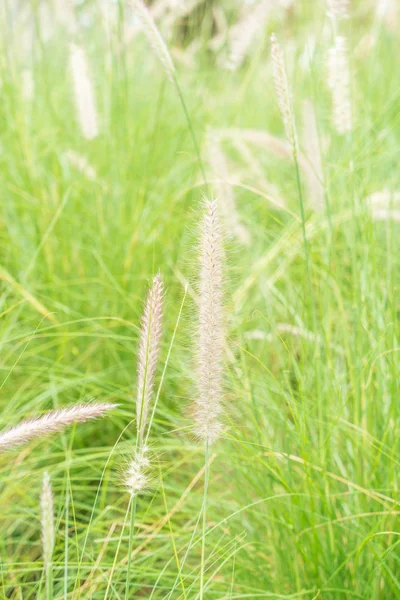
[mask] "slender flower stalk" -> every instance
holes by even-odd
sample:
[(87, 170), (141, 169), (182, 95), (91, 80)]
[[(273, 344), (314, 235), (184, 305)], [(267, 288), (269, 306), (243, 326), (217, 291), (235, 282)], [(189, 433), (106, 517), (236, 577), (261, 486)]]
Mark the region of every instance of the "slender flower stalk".
[(213, 175), (217, 180), (213, 186), (215, 193), (219, 200), (220, 211), (227, 230), (233, 235), (242, 243), (247, 245), (250, 241), (250, 235), (247, 229), (241, 224), (239, 215), (237, 210), (234, 193), (232, 186), (229, 182), (229, 171), (226, 158), (222, 150), (220, 137), (217, 132), (211, 131), (207, 134), (206, 145), (206, 151), (209, 168)]
[(130, 574), (136, 511), (137, 496), (146, 488), (149, 480), (148, 475), (150, 464), (146, 442), (149, 432), (147, 428), (151, 427), (152, 418), (149, 419), (150, 407), (154, 391), (155, 377), (161, 341), (163, 321), (164, 287), (161, 275), (157, 274), (154, 278), (152, 286), (148, 294), (142, 319), (138, 357), (138, 378), (136, 404), (137, 431), (136, 446), (133, 457), (128, 464), (124, 477), (124, 484), (130, 495), (130, 501), (126, 514), (130, 513), (130, 524), (127, 571), (125, 590), (125, 600), (130, 599)]
[(204, 598), (205, 544), (207, 522), (207, 502), (209, 478), (209, 448), (220, 436), (222, 427), (221, 422), (223, 387), (224, 314), (223, 299), (223, 255), (222, 232), (218, 216), (218, 207), (216, 201), (206, 201), (200, 239), (199, 268), (199, 296), (196, 382), (197, 382), (197, 397), (194, 404), (195, 435), (205, 444), (205, 471), (204, 492), (202, 510), (202, 535), (200, 585), (200, 600)]
[(55, 537), (54, 524), (54, 513), (52, 488), (49, 475), (46, 471), (44, 474), (40, 501), (41, 509), (41, 518), (42, 540), (43, 555), (46, 584), (46, 596), (47, 600), (53, 600), (53, 588), (52, 565), (52, 561)]
[(206, 184), (206, 177), (203, 163), (196, 137), (185, 100), (176, 75), (175, 67), (167, 46), (158, 29), (151, 14), (145, 4), (143, 0), (130, 0), (130, 3), (140, 20), (145, 34), (157, 57), (164, 67), (167, 77), (174, 85), (178, 95), (188, 126), (204, 183)]
[(148, 40), (156, 55), (164, 67), (167, 76), (172, 83), (176, 83), (175, 72), (175, 67), (167, 46), (160, 33), (156, 25), (150, 12), (142, 0), (130, 0), (130, 3), (134, 9), (140, 20), (144, 32)]
[(163, 298), (164, 290), (162, 278), (160, 274), (154, 277), (152, 288), (149, 291), (142, 320), (142, 324), (139, 344), (138, 365), (138, 380), (136, 404), (137, 430), (137, 434), (139, 443), (138, 447), (142, 448), (145, 437), (146, 426), (147, 426), (150, 405), (154, 390), (155, 376), (161, 341), (163, 316)]
[(99, 135), (98, 121), (95, 97), (92, 81), (89, 72), (89, 67), (87, 57), (83, 48), (73, 43), (70, 46), (70, 66), (73, 82), (73, 86), (78, 120), (80, 124), (83, 136), (88, 140), (93, 139)]
[(283, 51), (274, 33), (271, 36), (271, 50), (273, 77), (276, 91), (278, 104), (281, 114), (287, 137), (295, 152), (297, 149), (297, 142), (294, 118), (292, 106), (292, 96), (288, 80), (284, 55)]
[(0, 434), (0, 453), (13, 447), (24, 444), (37, 437), (43, 437), (52, 433), (58, 432), (74, 423), (83, 422), (101, 417), (107, 412), (117, 406), (116, 404), (108, 404), (89, 403), (85, 404), (80, 404), (48, 413), (42, 417), (31, 420), (24, 421), (13, 428)]
[(350, 72), (347, 47), (347, 41), (344, 36), (336, 35), (334, 45), (330, 50), (328, 64), (328, 85), (331, 91), (333, 110), (333, 123), (336, 130), (341, 135), (351, 132), (352, 128), (352, 112), (350, 86)]
[(306, 231), (306, 221), (300, 173), (300, 165), (299, 154), (294, 115), (292, 105), (292, 96), (287, 75), (285, 60), (283, 51), (277, 39), (275, 34), (271, 34), (271, 51), (273, 75), (278, 102), (287, 137), (291, 146), (297, 184), (302, 225), (303, 242), (306, 260), (306, 270), (314, 324), (316, 327), (316, 316), (312, 290), (308, 245)]

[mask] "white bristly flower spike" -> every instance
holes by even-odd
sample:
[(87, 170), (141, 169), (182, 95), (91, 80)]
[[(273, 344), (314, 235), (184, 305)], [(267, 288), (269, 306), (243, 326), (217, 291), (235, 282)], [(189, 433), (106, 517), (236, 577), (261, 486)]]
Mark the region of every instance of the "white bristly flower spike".
[(104, 416), (105, 413), (117, 406), (116, 404), (106, 404), (89, 403), (87, 404), (80, 404), (48, 413), (41, 417), (31, 420), (24, 421), (10, 430), (0, 433), (0, 453), (8, 449), (29, 442), (32, 438), (43, 437), (52, 433), (60, 431), (64, 428), (74, 423), (83, 422)]
[(327, 12), (328, 16), (334, 19), (345, 19), (349, 18), (349, 10), (350, 0), (327, 0), (327, 4), (328, 10)]
[(277, 97), (278, 104), (281, 114), (287, 137), (294, 151), (297, 149), (297, 141), (295, 129), (294, 116), (292, 108), (292, 98), (289, 84), (287, 74), (284, 56), (282, 49), (274, 33), (271, 36), (271, 52), (273, 76)]
[(126, 470), (124, 478), (124, 484), (131, 496), (139, 495), (148, 485), (149, 480), (148, 475), (148, 470), (150, 466), (150, 462), (147, 456), (148, 449), (144, 447), (140, 450), (136, 451), (133, 458), (129, 463)]
[(41, 509), (41, 520), (42, 542), (43, 556), (45, 571), (51, 566), (54, 547), (55, 534), (54, 529), (54, 514), (52, 489), (49, 475), (46, 471), (44, 474), (40, 501)]
[(142, 0), (130, 0), (130, 3), (139, 18), (144, 32), (150, 45), (153, 49), (156, 55), (164, 67), (166, 73), (171, 82), (175, 83), (175, 69), (174, 64), (166, 44), (161, 35), (150, 12)]
[(347, 42), (345, 36), (336, 36), (334, 46), (329, 50), (328, 69), (328, 85), (331, 91), (333, 111), (333, 123), (336, 129), (339, 134), (346, 134), (352, 130), (352, 111), (350, 87), (350, 72), (347, 49)]
[(138, 362), (138, 380), (136, 406), (137, 428), (137, 433), (139, 441), (139, 448), (143, 445), (151, 400), (153, 393), (157, 363), (159, 354), (162, 332), (164, 292), (162, 277), (159, 274), (154, 277), (152, 286), (148, 294), (142, 321), (139, 345)]
[(83, 136), (88, 140), (96, 138), (99, 134), (97, 110), (93, 85), (90, 75), (87, 57), (83, 48), (71, 42), (70, 47), (70, 57), (69, 57), (77, 115)]
[(200, 270), (199, 279), (199, 300), (197, 354), (197, 369), (196, 373), (197, 395), (194, 405), (195, 434), (200, 440), (209, 444), (213, 443), (220, 435), (222, 427), (220, 418), (222, 411), (223, 389), (224, 316), (223, 299), (223, 253), (222, 232), (219, 220), (217, 203), (213, 201), (205, 201), (204, 214), (201, 233), (199, 263)]

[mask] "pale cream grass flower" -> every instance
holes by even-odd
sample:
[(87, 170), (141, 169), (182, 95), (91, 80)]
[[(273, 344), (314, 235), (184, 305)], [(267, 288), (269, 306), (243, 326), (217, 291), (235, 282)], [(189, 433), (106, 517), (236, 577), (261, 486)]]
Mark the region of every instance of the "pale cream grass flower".
[(40, 500), (41, 510), (41, 523), (42, 539), (43, 557), (45, 569), (47, 569), (51, 566), (55, 540), (54, 521), (53, 492), (49, 475), (46, 471), (43, 477), (42, 491)]
[(140, 493), (148, 487), (149, 481), (148, 471), (150, 466), (150, 462), (147, 456), (148, 449), (144, 447), (135, 452), (133, 459), (128, 464), (124, 477), (124, 484), (130, 494), (134, 496)]
[(333, 110), (333, 124), (339, 134), (345, 134), (351, 132), (352, 128), (352, 110), (350, 85), (351, 81), (350, 76), (350, 71), (347, 48), (347, 39), (343, 36), (336, 36), (334, 46), (330, 49), (328, 63), (328, 85), (331, 91)]
[(334, 19), (345, 19), (349, 18), (349, 12), (350, 0), (327, 0), (328, 10), (328, 16)]
[(149, 10), (144, 3), (143, 0), (130, 0), (130, 4), (134, 9), (141, 22), (143, 30), (148, 40), (156, 55), (164, 67), (167, 75), (171, 82), (175, 83), (175, 68), (166, 44), (163, 39), (157, 27)]
[(98, 136), (99, 132), (97, 111), (93, 86), (89, 71), (89, 67), (86, 53), (82, 47), (72, 43), (70, 46), (70, 66), (73, 83), (73, 87), (78, 120), (80, 124), (82, 133), (85, 138), (90, 140)]
[(400, 206), (400, 192), (396, 191), (392, 191), (385, 189), (373, 193), (366, 198), (368, 204), (375, 208), (389, 208), (392, 206)]
[(392, 220), (395, 222), (400, 222), (400, 210), (396, 210), (389, 208), (373, 208), (371, 212), (372, 219), (376, 221), (385, 220)]
[(142, 446), (148, 419), (149, 410), (154, 388), (156, 370), (160, 347), (162, 331), (163, 318), (164, 288), (162, 278), (160, 274), (154, 277), (152, 286), (148, 294), (142, 319), (138, 356), (138, 379), (136, 404), (137, 432), (139, 440), (139, 447)]
[(24, 69), (21, 76), (21, 88), (22, 96), (26, 102), (30, 102), (34, 99), (35, 87), (32, 69)]
[(103, 416), (107, 412), (117, 406), (116, 404), (104, 403), (105, 404), (91, 403), (80, 404), (48, 413), (44, 416), (22, 422), (10, 430), (0, 433), (0, 452), (19, 445), (24, 444), (37, 437), (42, 437), (52, 433), (60, 431), (64, 428), (76, 422), (83, 422)]
[(311, 101), (307, 99), (303, 105), (303, 146), (305, 155), (309, 162), (309, 168), (305, 170), (306, 183), (310, 205), (317, 211), (323, 210), (324, 204), (324, 174), (320, 146), (315, 109)]
[(92, 180), (96, 180), (97, 176), (96, 172), (93, 166), (88, 162), (87, 158), (72, 150), (68, 150), (65, 155), (69, 163), (79, 171), (85, 175), (88, 179)]
[(77, 24), (74, 11), (73, 0), (54, 0), (54, 5), (56, 20), (71, 33), (77, 32)]
[(256, 39), (262, 34), (273, 6), (272, 0), (263, 0), (250, 10), (250, 11), (244, 18), (233, 26), (229, 33), (229, 56), (224, 66), (228, 69), (234, 71), (238, 69), (243, 63), (251, 47)]
[(236, 237), (242, 244), (249, 244), (250, 240), (250, 235), (247, 229), (241, 224), (236, 205), (233, 188), (229, 181), (230, 177), (228, 164), (224, 153), (221, 146), (221, 142), (217, 132), (209, 131), (206, 138), (206, 156), (210, 170), (215, 180), (213, 184), (215, 196), (218, 198), (220, 211), (226, 227), (226, 230)]
[(287, 137), (294, 151), (297, 149), (297, 143), (295, 129), (294, 116), (292, 106), (292, 97), (288, 80), (284, 56), (282, 49), (274, 33), (271, 36), (271, 52), (273, 76), (277, 97), (278, 104), (281, 114)]
[(205, 204), (200, 243), (200, 254), (199, 297), (197, 363), (196, 379), (198, 392), (194, 407), (195, 433), (199, 439), (210, 444), (214, 442), (220, 435), (222, 428), (220, 417), (222, 410), (223, 388), (224, 315), (223, 302), (223, 255), (222, 232), (218, 215), (218, 207), (216, 201), (206, 201)]

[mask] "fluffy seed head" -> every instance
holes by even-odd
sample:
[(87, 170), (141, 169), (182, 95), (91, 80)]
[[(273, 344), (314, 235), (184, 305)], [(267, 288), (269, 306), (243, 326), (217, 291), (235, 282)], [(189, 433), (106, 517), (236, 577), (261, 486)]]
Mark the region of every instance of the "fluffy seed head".
[(13, 428), (0, 434), (0, 453), (12, 447), (26, 443), (32, 439), (37, 437), (41, 437), (59, 431), (75, 422), (83, 422), (103, 416), (107, 412), (118, 405), (112, 404), (106, 404), (89, 403), (87, 404), (81, 404), (51, 412), (41, 417), (31, 420), (25, 421)]
[(195, 431), (198, 438), (205, 442), (212, 443), (218, 438), (221, 432), (221, 425), (220, 418), (222, 410), (223, 382), (224, 317), (223, 310), (223, 256), (222, 233), (219, 221), (217, 203), (213, 201), (206, 201), (200, 243), (199, 309), (198, 324), (197, 371), (196, 376), (198, 390), (194, 408)]
[(139, 345), (138, 360), (138, 380), (136, 405), (137, 431), (140, 445), (143, 444), (144, 436), (148, 418), (149, 409), (154, 387), (156, 369), (159, 354), (162, 331), (163, 311), (163, 295), (164, 291), (162, 278), (160, 274), (154, 277), (152, 286), (148, 294), (142, 321)]
[(129, 463), (125, 474), (124, 481), (125, 487), (132, 496), (136, 495), (143, 491), (148, 485), (149, 480), (148, 473), (150, 462), (147, 456), (147, 450), (145, 447), (136, 452), (133, 458)]
[(144, 32), (150, 45), (158, 58), (164, 67), (166, 73), (171, 82), (175, 82), (175, 68), (166, 44), (163, 39), (156, 25), (150, 12), (142, 0), (130, 0), (130, 2), (140, 20)]
[(271, 0), (262, 0), (241, 21), (231, 28), (229, 36), (229, 58), (225, 65), (227, 69), (234, 71), (240, 67), (245, 59), (254, 41), (263, 30), (270, 13), (273, 6)]
[(314, 106), (310, 100), (305, 100), (303, 107), (303, 144), (306, 157), (308, 159), (307, 168), (304, 169), (306, 178), (308, 195), (310, 203), (316, 212), (322, 210), (324, 203), (324, 175), (317, 124)]
[(94, 91), (91, 79), (89, 73), (89, 68), (86, 54), (83, 48), (73, 43), (70, 46), (70, 67), (73, 81), (73, 85), (77, 114), (83, 136), (87, 139), (93, 139), (99, 135), (97, 112)]
[(328, 3), (328, 16), (335, 19), (345, 19), (349, 18), (349, 10), (350, 0), (328, 0), (327, 5)]
[(69, 163), (79, 171), (83, 173), (88, 179), (95, 180), (97, 177), (96, 172), (93, 166), (88, 162), (87, 158), (79, 154), (72, 150), (68, 150), (65, 155)]
[(293, 149), (297, 147), (294, 118), (292, 107), (292, 99), (287, 74), (284, 56), (282, 49), (277, 39), (275, 34), (271, 34), (271, 52), (273, 76), (277, 97), (278, 104), (281, 114), (287, 137)]
[(52, 489), (49, 474), (45, 471), (43, 479), (41, 496), (40, 500), (41, 510), (41, 521), (42, 539), (43, 557), (45, 568), (46, 568), (51, 564), (54, 547), (55, 534), (54, 529), (54, 514)]
[(333, 110), (333, 123), (338, 133), (343, 134), (350, 132), (352, 129), (352, 112), (350, 88), (350, 72), (347, 49), (347, 42), (345, 36), (336, 36), (334, 46), (330, 49), (328, 63), (328, 85), (331, 91)]

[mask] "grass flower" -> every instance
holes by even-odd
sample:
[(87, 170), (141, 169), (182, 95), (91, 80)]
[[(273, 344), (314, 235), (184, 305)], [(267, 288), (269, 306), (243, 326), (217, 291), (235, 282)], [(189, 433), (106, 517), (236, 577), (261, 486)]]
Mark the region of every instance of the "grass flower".
[(163, 295), (164, 291), (162, 278), (159, 274), (154, 277), (152, 288), (149, 291), (142, 320), (140, 339), (139, 343), (138, 366), (138, 380), (136, 405), (137, 427), (137, 432), (140, 446), (142, 446), (144, 441), (144, 436), (148, 419), (149, 410), (154, 388), (155, 376), (160, 347), (162, 331), (163, 311)]
[(77, 114), (78, 120), (80, 124), (83, 136), (89, 140), (97, 137), (99, 133), (97, 112), (94, 91), (92, 81), (89, 72), (88, 60), (84, 49), (73, 43), (70, 46), (70, 67), (73, 81), (73, 85)]
[(345, 19), (349, 18), (349, 10), (350, 0), (327, 0), (328, 8), (328, 16), (334, 19)]
[(345, 134), (351, 132), (352, 128), (352, 112), (350, 88), (350, 71), (347, 50), (347, 41), (345, 37), (339, 35), (335, 37), (335, 42), (329, 53), (328, 68), (328, 85), (331, 91), (333, 110), (333, 123), (336, 130), (339, 134)]
[(134, 8), (135, 12), (139, 18), (144, 32), (152, 49), (164, 67), (166, 73), (171, 82), (175, 83), (175, 69), (173, 61), (166, 45), (158, 29), (150, 12), (142, 0), (130, 0), (130, 4)]
[(199, 305), (197, 351), (197, 368), (196, 377), (198, 392), (194, 407), (195, 430), (197, 437), (201, 440), (210, 444), (218, 438), (221, 432), (221, 425), (220, 418), (222, 409), (223, 381), (224, 316), (223, 311), (223, 258), (222, 231), (219, 221), (217, 201), (206, 201), (201, 233), (200, 248)]
[(30, 420), (24, 421), (13, 428), (0, 434), (0, 453), (11, 448), (28, 442), (32, 439), (45, 436), (57, 432), (74, 423), (83, 422), (101, 417), (107, 412), (117, 406), (116, 404), (108, 404), (89, 403), (85, 404), (80, 404), (70, 407), (50, 412), (43, 416)]
[(292, 107), (292, 99), (287, 74), (284, 56), (282, 49), (274, 33), (271, 36), (271, 52), (273, 76), (277, 97), (278, 104), (281, 114), (287, 137), (293, 149), (297, 148), (297, 143), (296, 139), (294, 117)]

